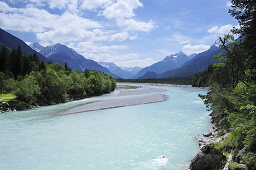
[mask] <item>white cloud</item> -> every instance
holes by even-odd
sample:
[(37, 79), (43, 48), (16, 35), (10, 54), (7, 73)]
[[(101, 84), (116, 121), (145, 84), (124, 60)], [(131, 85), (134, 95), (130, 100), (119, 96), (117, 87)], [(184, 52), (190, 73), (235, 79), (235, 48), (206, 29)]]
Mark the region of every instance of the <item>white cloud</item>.
[(139, 7), (143, 7), (143, 4), (138, 0), (116, 0), (118, 1), (110, 5), (105, 7), (105, 8), (101, 14), (107, 18), (111, 19), (116, 18), (130, 18), (134, 16), (135, 16), (133, 10)]
[[(82, 4), (81, 8), (91, 10), (95, 10), (99, 8), (102, 8), (102, 12), (100, 9), (99, 15), (102, 16), (106, 17), (108, 19), (114, 19), (118, 27), (124, 31), (126, 31), (115, 36), (117, 36), (122, 34), (123, 37), (126, 36), (127, 38), (122, 38), (124, 39), (128, 39), (127, 31), (138, 31), (147, 32), (151, 31), (154, 27), (155, 23), (151, 20), (147, 22), (139, 21), (131, 18), (135, 16), (134, 9), (138, 8), (139, 7), (143, 7), (143, 4), (138, 0), (118, 0), (114, 2), (114, 0), (93, 0), (95, 1), (88, 0), (84, 0), (83, 4)], [(111, 39), (115, 39), (115, 37)], [(119, 39), (121, 38), (116, 38)]]
[(95, 10), (98, 8), (103, 8), (113, 3), (113, 0), (84, 0), (81, 6), (82, 9)]
[(188, 44), (182, 47), (183, 52), (187, 54), (188, 55), (195, 53), (199, 53), (205, 51), (211, 47), (208, 45), (198, 44), (200, 45), (194, 45)]
[[(129, 33), (129, 31), (142, 31), (147, 32), (151, 30), (154, 26), (152, 21), (146, 22), (138, 21), (131, 19), (123, 20), (123, 22), (118, 22), (118, 27), (122, 27), (123, 30), (120, 32), (112, 30), (105, 30), (101, 24), (93, 20), (82, 17), (75, 13), (71, 13), (67, 11), (59, 15), (51, 13), (43, 9), (39, 9), (31, 6), (27, 6), (26, 8), (13, 8), (9, 7), (6, 3), (0, 1), (0, 26), (5, 29), (14, 31), (25, 32), (35, 32), (37, 39), (43, 43), (61, 43), (73, 41), (124, 41), (128, 39), (133, 40), (137, 37), (137, 33)], [(35, 3), (40, 3), (47, 2), (57, 4), (63, 1), (64, 4), (69, 2), (69, 0), (49, 1), (47, 0), (29, 0)], [(130, 5), (132, 8), (139, 5), (139, 1), (135, 0), (136, 1), (119, 2)], [(108, 0), (101, 0), (102, 3)]]
[[(123, 66), (146, 66), (156, 62), (152, 59), (143, 59), (137, 54), (132, 53), (127, 50), (130, 47), (123, 45), (107, 45), (110, 44), (115, 44), (114, 42), (129, 40), (134, 40), (139, 36), (139, 32), (150, 32), (155, 26), (155, 22), (151, 20), (147, 22), (136, 20), (134, 10), (144, 5), (138, 0), (24, 0), (26, 1), (19, 0), (18, 3), (24, 3), (24, 7), (11, 7), (6, 3), (0, 1), (0, 27), (4, 29), (13, 31), (34, 33), (38, 41), (45, 46), (57, 43), (62, 43), (67, 45), (86, 57), (98, 61), (111, 61)], [(84, 10), (90, 10), (97, 14), (89, 19), (86, 17)], [(107, 24), (110, 20), (111, 24)], [(52, 10), (45, 10), (49, 8)]]
[(156, 62), (154, 60), (150, 58), (142, 59), (138, 54), (134, 53), (127, 53), (128, 46), (122, 45), (107, 45), (99, 44), (91, 42), (80, 42), (78, 43), (72, 43), (68, 45), (71, 49), (72, 48), (85, 57), (85, 58), (92, 59), (99, 62), (113, 62), (120, 66), (127, 67), (131, 67), (138, 66), (143, 67), (148, 66)]
[(102, 26), (97, 22), (89, 19), (83, 18), (77, 15), (66, 12), (60, 15), (52, 14), (45, 10), (31, 7), (21, 8), (12, 8), (4, 3), (0, 3), (0, 9), (1, 13), (0, 14), (1, 27), (3, 27), (10, 30), (24, 32), (35, 32), (33, 33), (44, 32), (49, 30), (68, 29), (72, 29), (70, 30), (81, 32), (82, 30), (96, 28), (102, 28)]
[[(112, 53), (105, 53), (103, 50), (103, 53), (89, 53), (91, 52), (80, 53), (87, 58), (92, 59), (99, 62), (113, 62), (119, 66), (126, 67), (135, 67), (133, 66), (145, 67), (157, 62), (150, 58), (142, 59), (141, 59), (139, 55), (134, 53), (129, 53), (121, 54), (113, 53), (113, 50)], [(93, 49), (92, 50), (93, 52)]]
[(37, 6), (43, 6), (47, 5), (52, 9), (61, 9), (70, 8), (74, 10), (77, 6), (77, 1), (79, 0), (26, 0), (29, 2)]
[(172, 35), (170, 39), (171, 40), (178, 42), (180, 44), (185, 44), (190, 42), (190, 38), (186, 36), (179, 33), (176, 33), (172, 34)]
[(137, 20), (132, 19), (128, 19), (122, 20), (122, 19), (117, 22), (119, 26), (120, 27), (127, 31), (140, 31), (147, 32), (151, 31), (154, 27), (154, 22), (152, 20), (148, 22), (137, 21)]
[(128, 39), (132, 40), (136, 38), (136, 36), (132, 36), (127, 32), (122, 32), (118, 33), (111, 35), (109, 40), (112, 41), (123, 41)]
[(79, 43), (67, 45), (74, 49), (78, 52), (81, 53), (111, 53), (113, 52), (126, 50), (128, 47), (124, 45), (104, 45), (91, 42), (79, 42)]
[(219, 26), (221, 27), (217, 26), (211, 27), (208, 31), (209, 33), (222, 34), (228, 34), (230, 31), (234, 26), (230, 24), (226, 24), (228, 25)]

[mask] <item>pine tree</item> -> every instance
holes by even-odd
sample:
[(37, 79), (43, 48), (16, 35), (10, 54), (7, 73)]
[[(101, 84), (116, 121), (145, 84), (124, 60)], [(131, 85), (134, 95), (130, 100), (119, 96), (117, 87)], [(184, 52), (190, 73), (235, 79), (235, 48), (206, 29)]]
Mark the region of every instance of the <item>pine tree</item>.
[(20, 46), (19, 46), (15, 55), (14, 54), (14, 59), (13, 63), (14, 63), (13, 73), (15, 77), (16, 80), (17, 78), (17, 76), (21, 74), (22, 74), (22, 57), (23, 59), (22, 52)]
[(0, 72), (4, 72), (7, 68), (9, 55), (9, 51), (7, 47), (3, 46), (2, 46), (0, 54)]
[(42, 61), (40, 64), (40, 68), (39, 66), (40, 71), (46, 71), (46, 67), (44, 62)]

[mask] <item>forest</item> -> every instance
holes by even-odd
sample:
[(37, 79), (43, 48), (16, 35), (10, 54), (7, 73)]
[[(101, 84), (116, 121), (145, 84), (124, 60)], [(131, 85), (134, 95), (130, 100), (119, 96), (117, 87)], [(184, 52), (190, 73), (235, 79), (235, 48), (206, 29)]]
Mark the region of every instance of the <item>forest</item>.
[(95, 70), (90, 70), (86, 69), (82, 71), (71, 70), (65, 62), (64, 68), (62, 65), (55, 63), (45, 63), (40, 61), (36, 55), (36, 54), (28, 56), (22, 53), (22, 49), (20, 47), (10, 50), (3, 45), (0, 52), (0, 94), (3, 95), (15, 96), (16, 105), (16, 109), (21, 110), (35, 106), (56, 104), (65, 102), (108, 93), (114, 90), (116, 86), (116, 81), (111, 75)]
[(232, 0), (232, 9), (228, 10), (231, 16), (235, 17), (239, 23), (240, 27), (238, 28), (233, 28), (232, 33), (219, 38), (219, 45), (224, 51), (217, 56), (216, 57), (221, 61), (213, 65), (203, 72), (194, 76), (192, 86), (209, 86), (209, 91), (207, 95), (201, 96), (208, 108), (208, 109), (212, 111), (212, 118), (216, 125), (220, 130), (218, 135), (229, 134), (227, 138), (223, 141), (219, 142), (213, 144), (214, 149), (218, 150), (226, 154), (231, 154), (233, 158), (229, 166), (230, 169), (234, 169), (240, 163), (245, 164), (248, 169), (256, 169), (256, 97), (256, 14), (256, 4), (254, 1), (240, 0)]

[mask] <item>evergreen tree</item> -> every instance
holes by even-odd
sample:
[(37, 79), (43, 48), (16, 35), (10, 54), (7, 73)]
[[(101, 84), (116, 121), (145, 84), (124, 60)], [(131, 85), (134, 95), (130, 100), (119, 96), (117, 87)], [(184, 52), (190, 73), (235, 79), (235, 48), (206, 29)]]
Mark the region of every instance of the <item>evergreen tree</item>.
[(88, 78), (90, 75), (90, 70), (86, 68), (84, 72), (86, 78)]
[(8, 70), (7, 64), (8, 66), (9, 51), (7, 47), (3, 46), (2, 46), (0, 54), (0, 71), (4, 72), (7, 68)]
[(13, 62), (14, 64), (13, 73), (16, 79), (17, 79), (17, 76), (21, 74), (22, 74), (22, 57), (23, 59), (22, 52), (20, 47), (19, 45), (16, 53), (14, 56), (14, 60)]
[(66, 61), (64, 65), (64, 66), (66, 73), (66, 74), (70, 74), (71, 72), (71, 70)]
[(40, 64), (40, 68), (39, 66), (40, 71), (46, 71), (46, 66), (44, 62), (42, 61)]

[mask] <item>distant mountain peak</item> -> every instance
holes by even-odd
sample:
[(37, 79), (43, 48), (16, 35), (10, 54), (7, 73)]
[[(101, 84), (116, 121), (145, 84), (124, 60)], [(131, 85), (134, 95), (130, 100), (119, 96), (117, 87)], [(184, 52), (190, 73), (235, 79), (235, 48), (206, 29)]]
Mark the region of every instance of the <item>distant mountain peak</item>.
[(164, 61), (168, 60), (179, 59), (177, 58), (182, 58), (187, 57), (185, 58), (189, 57), (181, 51), (175, 54), (169, 55), (171, 56), (166, 56), (164, 59)]
[(67, 47), (67, 46), (63, 44), (58, 43), (53, 45), (55, 47)]
[(185, 54), (181, 51), (178, 53), (176, 54), (183, 55)]
[(58, 43), (56, 44), (55, 44), (49, 47), (60, 49), (59, 48), (63, 49), (64, 48), (69, 48), (67, 46), (63, 44)]
[(34, 50), (38, 52), (44, 48), (45, 48), (45, 47), (36, 42), (33, 43), (29, 45), (33, 50)]
[[(136, 76), (138, 78), (147, 77), (148, 78), (156, 78), (157, 76), (155, 75), (160, 74), (161, 74), (169, 70), (173, 70), (180, 67), (186, 62), (189, 60), (189, 57), (181, 51), (173, 55), (167, 56), (162, 60), (147, 67), (141, 70)], [(144, 76), (145, 74), (145, 77)]]
[(134, 69), (129, 70), (129, 68), (127, 69), (123, 69), (123, 68), (116, 65), (115, 63), (111, 62), (99, 62), (99, 64), (100, 64), (104, 67), (108, 68), (112, 73), (123, 79), (130, 79), (134, 77), (137, 73), (138, 72), (134, 73), (133, 74)]
[(210, 49), (214, 50), (218, 49), (218, 48), (214, 43), (210, 48)]

